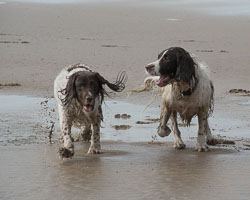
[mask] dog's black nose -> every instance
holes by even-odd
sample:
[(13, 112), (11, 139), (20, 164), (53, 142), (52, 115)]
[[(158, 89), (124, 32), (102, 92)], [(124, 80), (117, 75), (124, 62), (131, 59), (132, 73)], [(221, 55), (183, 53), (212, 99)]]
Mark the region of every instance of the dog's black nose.
[(92, 96), (87, 96), (86, 99), (88, 103), (92, 102), (93, 98)]
[(146, 66), (146, 70), (147, 72), (151, 72), (154, 68), (155, 66), (152, 64), (150, 64)]

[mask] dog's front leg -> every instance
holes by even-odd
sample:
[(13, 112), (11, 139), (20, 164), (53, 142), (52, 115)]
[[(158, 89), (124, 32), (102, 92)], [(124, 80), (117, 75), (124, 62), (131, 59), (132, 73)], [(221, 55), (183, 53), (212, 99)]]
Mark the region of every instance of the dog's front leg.
[(100, 130), (101, 118), (99, 117), (96, 118), (98, 119), (94, 119), (94, 123), (92, 123), (93, 125), (93, 129), (91, 137), (91, 144), (88, 151), (88, 154), (99, 154), (101, 153), (100, 136)]
[(69, 158), (73, 156), (74, 154), (74, 146), (73, 141), (71, 136), (71, 132), (72, 122), (65, 116), (63, 116), (63, 118), (61, 122), (61, 130), (63, 142), (63, 148), (62, 146), (59, 150), (59, 153), (61, 158)]
[(175, 111), (173, 111), (171, 119), (172, 123), (172, 125), (174, 133), (175, 142), (174, 143), (174, 148), (179, 149), (184, 149), (186, 146), (182, 140), (181, 135), (181, 133), (178, 127), (177, 118), (177, 112)]
[(196, 150), (199, 152), (204, 152), (209, 151), (209, 149), (207, 145), (206, 136), (207, 133), (205, 132), (207, 131), (206, 128), (207, 117), (205, 113), (206, 112), (202, 112), (198, 113), (198, 120), (199, 126), (198, 130), (197, 143)]
[(165, 137), (169, 135), (171, 132), (170, 128), (167, 125), (167, 123), (171, 115), (171, 112), (167, 107), (165, 103), (166, 102), (163, 102), (161, 107), (160, 122), (159, 126), (158, 127), (158, 131), (157, 131), (159, 136), (161, 137)]

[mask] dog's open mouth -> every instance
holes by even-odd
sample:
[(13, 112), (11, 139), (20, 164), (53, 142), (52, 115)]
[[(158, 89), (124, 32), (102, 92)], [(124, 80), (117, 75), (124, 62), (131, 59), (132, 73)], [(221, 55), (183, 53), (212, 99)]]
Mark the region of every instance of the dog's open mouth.
[(164, 87), (165, 86), (170, 82), (171, 78), (168, 76), (160, 76), (159, 80), (155, 82), (157, 83), (156, 84), (160, 87)]
[(85, 105), (83, 107), (86, 112), (90, 112), (93, 111), (94, 108), (95, 107), (89, 104)]

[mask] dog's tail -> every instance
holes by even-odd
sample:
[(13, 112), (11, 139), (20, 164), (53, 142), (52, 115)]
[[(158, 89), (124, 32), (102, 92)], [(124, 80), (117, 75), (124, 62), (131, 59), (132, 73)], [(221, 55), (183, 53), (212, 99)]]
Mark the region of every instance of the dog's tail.
[(210, 81), (211, 92), (210, 103), (209, 107), (208, 116), (211, 116), (214, 110), (214, 87), (212, 81)]

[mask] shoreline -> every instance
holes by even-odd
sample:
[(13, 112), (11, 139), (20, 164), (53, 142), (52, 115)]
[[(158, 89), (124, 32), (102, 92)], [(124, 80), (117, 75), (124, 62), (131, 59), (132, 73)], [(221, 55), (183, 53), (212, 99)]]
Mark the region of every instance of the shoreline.
[[(0, 95), (0, 106), (1, 112), (0, 117), (5, 120), (0, 121), (0, 132), (2, 132), (0, 140), (0, 145), (20, 145), (38, 143), (43, 143), (48, 140), (48, 136), (51, 125), (51, 122), (55, 124), (52, 137), (53, 141), (57, 141), (60, 135), (58, 115), (54, 98), (45, 98), (28, 96), (8, 95)], [(166, 138), (162, 138), (157, 135), (157, 127), (159, 122), (160, 104), (160, 95), (155, 102), (145, 110), (146, 105), (133, 100), (129, 97), (126, 99), (106, 99), (102, 105), (104, 120), (102, 123), (101, 134), (102, 140), (107, 141), (112, 140), (118, 142), (161, 142), (174, 142), (173, 134)], [(249, 129), (248, 118), (241, 116), (250, 105), (250, 101), (246, 101), (239, 96), (234, 96), (234, 101), (238, 102), (230, 109), (237, 110), (230, 116), (231, 111), (223, 108), (217, 108), (215, 113), (209, 119), (209, 123), (214, 137), (234, 141), (240, 141), (248, 143), (249, 137)], [(190, 128), (185, 126), (180, 119), (178, 121), (180, 130), (184, 141), (195, 141), (198, 128), (197, 117), (193, 117)], [(72, 133), (73, 137), (77, 137), (81, 129), (73, 128)], [(236, 144), (234, 148), (244, 149), (242, 144)], [(124, 119), (116, 117), (118, 115), (125, 115), (130, 117)], [(215, 106), (224, 105), (221, 102)], [(138, 95), (133, 98), (137, 99)], [(17, 120), (12, 120), (16, 118)]]

